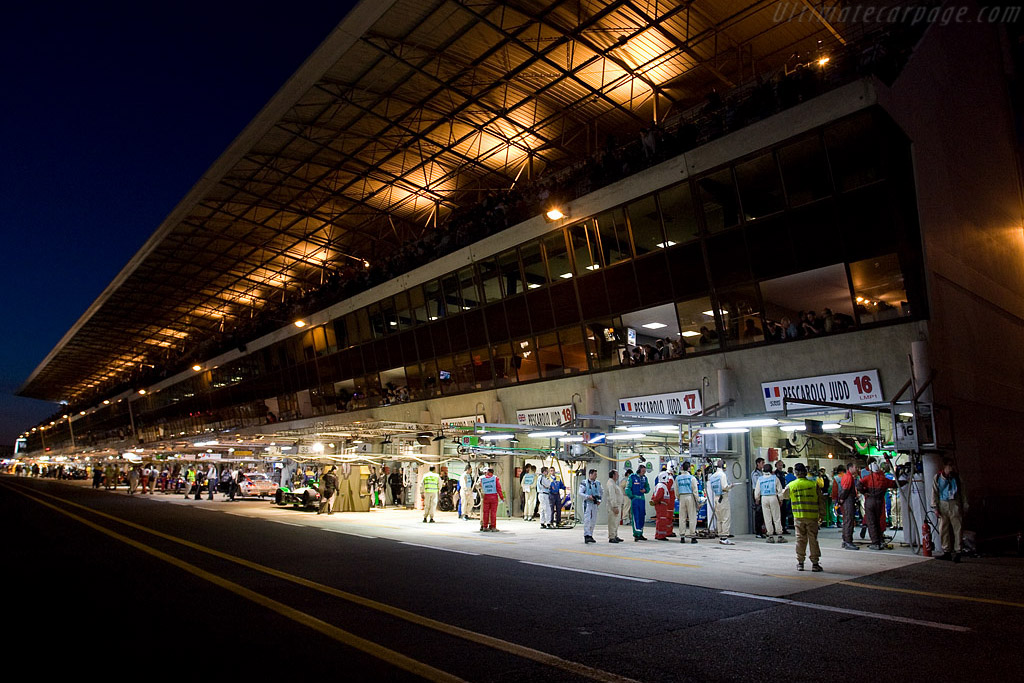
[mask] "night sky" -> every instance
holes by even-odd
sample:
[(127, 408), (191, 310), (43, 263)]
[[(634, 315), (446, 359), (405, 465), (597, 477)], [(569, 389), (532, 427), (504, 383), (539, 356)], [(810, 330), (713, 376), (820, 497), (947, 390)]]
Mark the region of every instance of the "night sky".
[(353, 2), (301, 0), (284, 3), (200, 2), (112, 3), (19, 3), (6, 6), (0, 28), (2, 103), (0, 110), (0, 223), (4, 238), (2, 319), (6, 324), (0, 338), (0, 443), (12, 445), (17, 435), (56, 410), (56, 405), (12, 395), (203, 173), (344, 16)]

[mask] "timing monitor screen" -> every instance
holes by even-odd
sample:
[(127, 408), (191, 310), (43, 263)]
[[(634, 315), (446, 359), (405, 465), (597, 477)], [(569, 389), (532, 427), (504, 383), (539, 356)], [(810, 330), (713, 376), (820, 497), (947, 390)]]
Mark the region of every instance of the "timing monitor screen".
[(605, 341), (611, 343), (616, 342), (616, 332), (614, 327), (606, 327), (603, 331), (603, 336)]
[(439, 373), (439, 379), (442, 380), (450, 380), (451, 378), (451, 374), (449, 371), (445, 370), (440, 370)]
[(19, 438), (16, 440), (14, 452), (16, 454), (23, 453), (28, 451), (27, 442), (27, 438)]

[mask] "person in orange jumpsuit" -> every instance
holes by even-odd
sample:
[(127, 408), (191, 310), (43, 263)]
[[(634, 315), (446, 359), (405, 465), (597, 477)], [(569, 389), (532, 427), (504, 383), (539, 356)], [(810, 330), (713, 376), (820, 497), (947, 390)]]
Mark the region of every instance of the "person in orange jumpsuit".
[(675, 494), (673, 488), (673, 480), (669, 472), (664, 471), (658, 474), (658, 481), (651, 499), (651, 503), (655, 506), (656, 520), (656, 527), (655, 540), (667, 540), (674, 535), (672, 531), (675, 505)]

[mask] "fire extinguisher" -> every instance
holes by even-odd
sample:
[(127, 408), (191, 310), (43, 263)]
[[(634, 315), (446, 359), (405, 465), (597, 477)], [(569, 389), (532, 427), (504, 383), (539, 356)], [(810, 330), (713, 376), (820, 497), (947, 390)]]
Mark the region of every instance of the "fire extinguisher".
[(932, 557), (932, 543), (930, 526), (927, 520), (925, 520), (922, 525), (922, 555), (925, 557)]

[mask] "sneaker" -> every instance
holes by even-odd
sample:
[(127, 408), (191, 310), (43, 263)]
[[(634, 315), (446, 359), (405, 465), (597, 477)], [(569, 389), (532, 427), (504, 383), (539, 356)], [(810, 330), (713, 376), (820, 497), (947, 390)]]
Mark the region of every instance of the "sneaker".
[(650, 540), (648, 538), (642, 535), (638, 536), (640, 537), (637, 537), (638, 540), (646, 541)]
[(718, 541), (723, 545), (735, 545), (735, 543), (727, 538), (722, 538)]
[(692, 537), (690, 543), (693, 544), (697, 544), (698, 542), (696, 538), (694, 537), (693, 539)]
[(673, 533), (669, 533), (667, 537), (669, 538), (673, 538), (677, 536), (677, 534)]
[(755, 537), (759, 539), (763, 539), (768, 538), (766, 535), (760, 533), (755, 535)]
[(783, 536), (779, 535), (777, 538), (777, 542), (780, 543), (788, 543), (788, 540)]
[(435, 520), (430, 518), (429, 523), (435, 523)]
[(776, 543), (776, 541), (774, 537), (768, 537), (766, 541), (767, 543), (774, 544)]
[(824, 570), (823, 569), (820, 564), (816, 563), (812, 563), (812, 571), (815, 572), (821, 572)]
[(422, 521), (422, 523), (426, 523), (428, 522), (427, 518), (424, 518)]
[(798, 562), (797, 566), (797, 570), (800, 571), (804, 571), (804, 563), (802, 562)]
[(869, 544), (867, 547), (872, 550), (882, 550), (882, 546), (875, 544)]
[(846, 543), (845, 542), (842, 544), (842, 548), (846, 550), (859, 550), (859, 546), (855, 545), (856, 544)]

